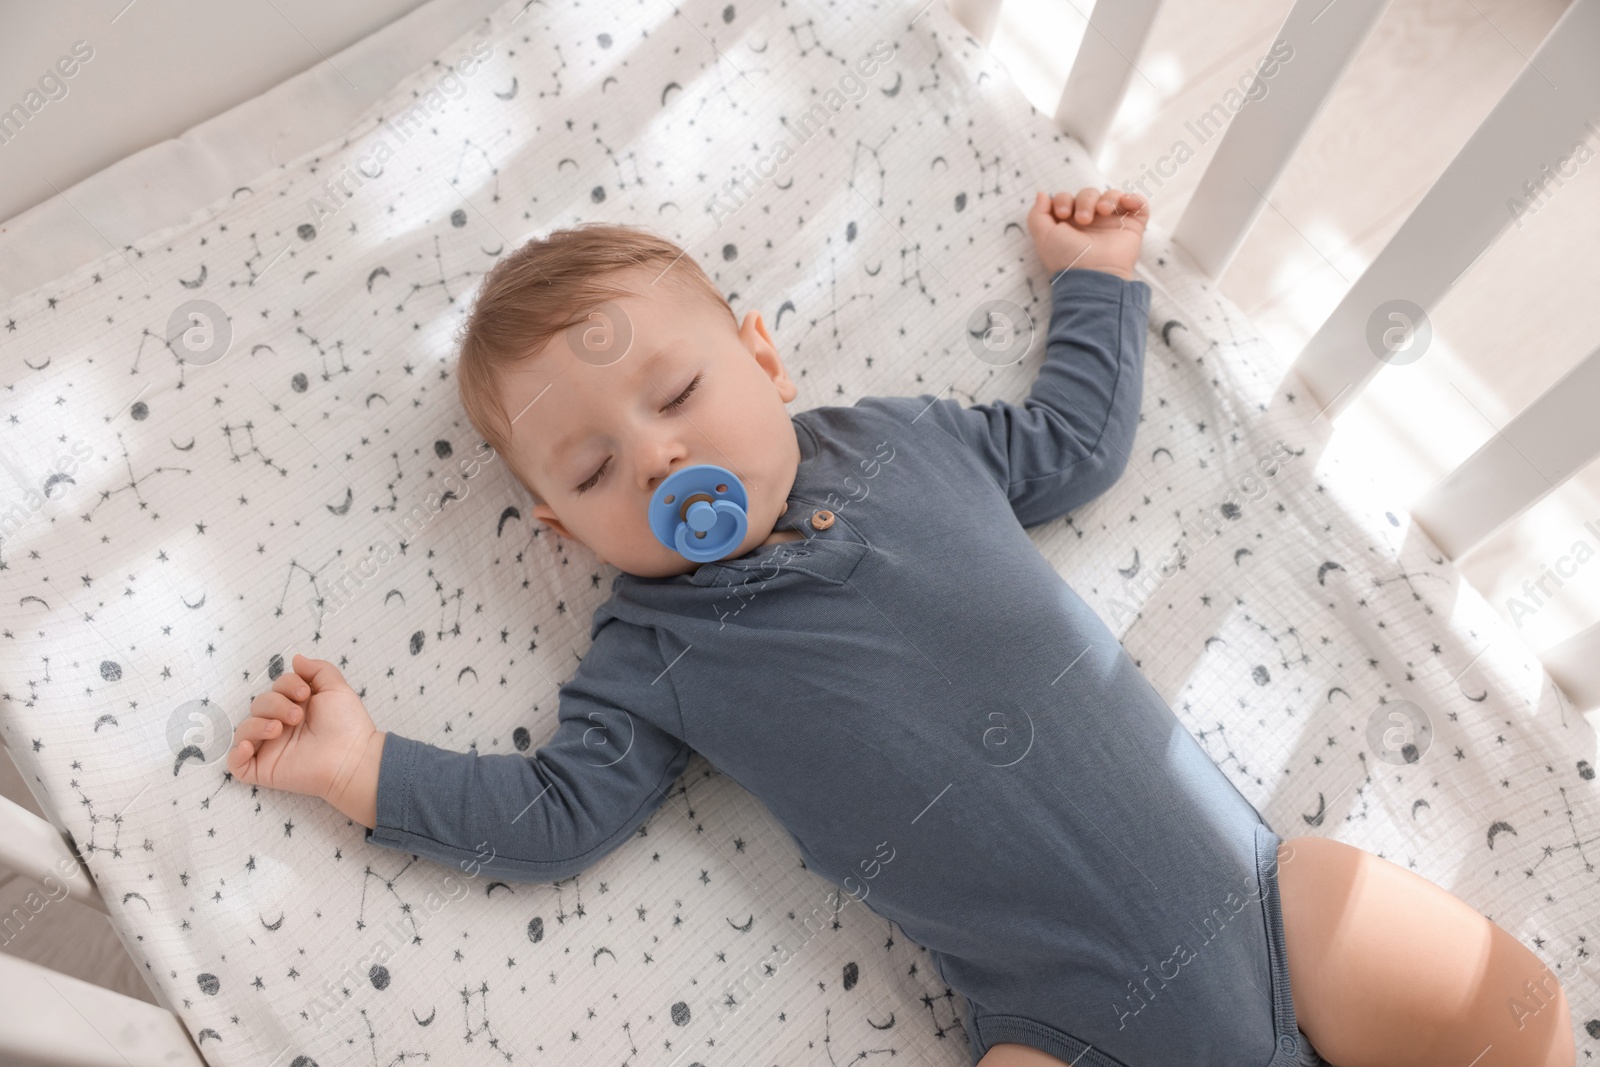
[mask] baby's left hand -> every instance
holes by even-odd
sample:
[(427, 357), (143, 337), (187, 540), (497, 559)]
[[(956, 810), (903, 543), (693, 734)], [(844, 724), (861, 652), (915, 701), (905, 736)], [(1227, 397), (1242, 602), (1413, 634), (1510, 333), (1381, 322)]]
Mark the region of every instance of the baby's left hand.
[(1085, 187), (1078, 194), (1058, 193), (1052, 198), (1039, 192), (1026, 220), (1042, 262), (1053, 274), (1066, 268), (1099, 270), (1131, 280), (1149, 215), (1148, 201), (1139, 194)]

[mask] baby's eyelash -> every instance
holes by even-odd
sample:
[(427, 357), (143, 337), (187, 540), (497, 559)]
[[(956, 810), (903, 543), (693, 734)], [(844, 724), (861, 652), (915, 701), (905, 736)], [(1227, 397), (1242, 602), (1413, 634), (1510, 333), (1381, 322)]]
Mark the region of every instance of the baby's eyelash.
[(607, 458), (591, 477), (583, 483), (576, 487), (576, 493), (580, 495), (597, 484), (610, 463), (610, 457)]
[[(576, 487), (576, 493), (580, 495), (597, 485), (610, 463), (610, 457), (607, 458), (592, 476), (583, 483)], [(696, 389), (704, 375), (698, 373), (685, 390), (673, 401), (666, 405), (666, 409), (676, 409), (682, 405)]]
[(672, 409), (681, 406), (695, 390), (703, 377), (703, 374), (697, 374), (682, 394), (676, 399), (667, 405), (667, 408)]

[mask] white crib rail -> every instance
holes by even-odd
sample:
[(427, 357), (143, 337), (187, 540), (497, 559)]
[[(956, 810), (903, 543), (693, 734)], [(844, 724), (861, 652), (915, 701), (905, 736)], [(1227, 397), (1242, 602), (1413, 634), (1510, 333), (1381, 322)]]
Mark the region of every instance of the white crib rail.
[(1385, 8), (1389, 0), (1346, 0), (1331, 5), (1327, 0), (1297, 0), (1274, 40), (1272, 51), (1292, 49), (1292, 62), (1283, 63), (1272, 79), (1270, 93), (1243, 106), (1226, 126), (1223, 136), (1172, 236), (1210, 277), (1219, 278), (1240, 247), (1314, 119)]
[[(1384, 331), (1397, 326), (1408, 340), (1418, 314), (1426, 315), (1499, 237), (1516, 216), (1506, 205), (1544, 198), (1555, 167), (1600, 128), (1600, 0), (1573, 0), (1526, 66), (1425, 196), (1292, 363), (1319, 409), (1332, 417), (1347, 407), (1379, 370), (1396, 357)], [(1386, 0), (1296, 0), (1276, 37), (1294, 48), (1294, 59), (1274, 76), (1271, 93), (1249, 102), (1233, 116), (1172, 237), (1213, 280), (1221, 275), (1243, 241), (1304, 134), (1386, 6)], [(1600, 456), (1600, 423), (1588, 409), (1600, 394), (1600, 356), (1597, 349), (1422, 497), (1412, 509), (1418, 525), (1452, 558), (1458, 558)], [(1058, 123), (1096, 155), (1119, 106), (1159, 6), (1158, 0), (1098, 0), (1056, 114)], [(1600, 623), (1541, 654), (1541, 660), (1563, 690), (1584, 708), (1600, 706), (1600, 630)], [(953, 12), (984, 41), (997, 20), (1002, 0), (951, 0)], [(1407, 305), (1404, 321), (1393, 318), (1396, 301)]]
[[(0, 864), (49, 889), (58, 883), (65, 888), (68, 897), (109, 915), (91, 875), (67, 846), (65, 839), (51, 824), (7, 798), (0, 796)], [(0, 915), (1, 924), (6, 916)]]
[[(1587, 121), (1600, 113), (1600, 0), (1574, 0), (1514, 82), (1381, 252), (1299, 354), (1294, 367), (1318, 399), (1336, 415), (1384, 364), (1366, 340), (1371, 318), (1389, 301), (1404, 298), (1426, 311), (1432, 308), (1514, 220), (1506, 203), (1526, 200), (1525, 182), (1545, 182), (1544, 169), (1564, 158), (1587, 131)], [(1451, 538), (1446, 526), (1465, 517), (1456, 512), (1435, 512), (1439, 533)], [(1571, 422), (1547, 428), (1552, 435), (1570, 434), (1578, 428)]]
[(1595, 350), (1536, 399), (1411, 507), (1413, 516), (1447, 554), (1458, 557), (1558, 487), (1600, 453), (1600, 421), (1593, 410), (1600, 399), (1600, 349)]
[(1054, 116), (1058, 125), (1078, 139), (1093, 157), (1099, 154), (1120, 103), (1135, 73), (1135, 60), (1143, 48), (1160, 7), (1160, 0), (1109, 0), (1104, 3), (1095, 2), (1082, 42), (1073, 62)]
[(49, 1067), (205, 1067), (183, 1026), (172, 1012), (0, 952), (0, 989), (4, 994), (4, 1025), (0, 1025), (0, 1062)]
[[(89, 983), (0, 952), (0, 1062), (55, 1067), (118, 1067), (157, 1065), (164, 1067), (204, 1067), (204, 1062), (178, 1019), (167, 1009)], [(41, 887), (50, 900), (63, 888), (67, 897), (110, 915), (92, 875), (68, 846), (64, 835), (47, 821), (5, 797), (0, 797), (0, 864)], [(0, 928), (9, 942), (13, 922), (25, 926), (30, 914), (19, 909), (10, 914), (0, 913)]]

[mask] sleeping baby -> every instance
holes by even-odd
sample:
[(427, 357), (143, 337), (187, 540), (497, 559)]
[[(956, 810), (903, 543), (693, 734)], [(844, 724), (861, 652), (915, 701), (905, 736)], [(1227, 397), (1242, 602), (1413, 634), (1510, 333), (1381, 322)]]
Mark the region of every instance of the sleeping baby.
[(454, 752), (379, 730), (335, 664), (298, 655), (238, 726), (226, 766), (238, 781), (320, 797), (366, 828), (370, 843), (523, 882), (555, 882), (584, 870), (635, 835), (697, 751), (764, 802), (792, 835), (807, 866), (924, 945), (941, 979), (964, 998), (973, 1061), (987, 1067), (1284, 1067), (1328, 1061), (1342, 1067), (1573, 1067), (1574, 1043), (1564, 990), (1528, 948), (1450, 893), (1387, 860), (1327, 838), (1280, 838), (1207, 756), (1100, 619), (1041, 555), (1024, 529), (1088, 506), (1123, 474), (1140, 419), (1150, 286), (1134, 276), (1149, 209), (1136, 194), (1090, 188), (1035, 198), (1025, 220), (1052, 296), (1044, 354), (1027, 399), (965, 406), (945, 396), (887, 396), (789, 414), (797, 388), (759, 311), (738, 318), (710, 278), (680, 247), (639, 228), (591, 223), (526, 243), (486, 276), (461, 337), (458, 383), (469, 419), (535, 499), (538, 520), (620, 570), (591, 623), (592, 644), (561, 691), (557, 729), (533, 754)]

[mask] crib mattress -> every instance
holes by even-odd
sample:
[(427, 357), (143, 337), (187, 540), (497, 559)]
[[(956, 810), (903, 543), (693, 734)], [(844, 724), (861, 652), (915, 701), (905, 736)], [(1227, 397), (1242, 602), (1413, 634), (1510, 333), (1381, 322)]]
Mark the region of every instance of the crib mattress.
[[(546, 229), (597, 219), (648, 225), (686, 247), (742, 313), (761, 309), (801, 389), (795, 410), (894, 393), (1021, 401), (1041, 360), (1048, 280), (1020, 223), (1034, 192), (1104, 184), (1080, 145), (1037, 112), (940, 4), (653, 7), (590, 2), (557, 10), (517, 0), (407, 79), (341, 137), (172, 226), (13, 299), (0, 313), (0, 453), (13, 481), (0, 542), (0, 737), (95, 875), (128, 948), (215, 1065), (398, 1062), (838, 1063), (876, 1057), (968, 1063), (962, 1002), (897, 928), (860, 906), (839, 907), (765, 807), (698, 755), (638, 837), (579, 876), (549, 886), (510, 884), (366, 846), (360, 828), (320, 802), (238, 784), (220, 761), (232, 727), (295, 651), (337, 662), (385, 729), (458, 750), (529, 751), (554, 729), (559, 685), (573, 673), (613, 570), (528, 519), (529, 500), (501, 463), (463, 467), (479, 442), (457, 401), (451, 339), (484, 272), (509, 248)], [(1406, 516), (1374, 495), (1283, 360), (1156, 229), (1139, 268), (1153, 290), (1143, 418), (1127, 473), (1091, 506), (1029, 532), (1042, 553), (1103, 618), (1209, 754), (1281, 835), (1326, 834), (1373, 850), (1457, 892), (1526, 942), (1567, 984), (1581, 1050), (1600, 1048), (1600, 998), (1587, 945), (1600, 902), (1595, 736), (1519, 641)], [(1027, 358), (1004, 368), (974, 356), (968, 321), (996, 299), (1028, 314), (1041, 335)], [(406, 551), (374, 575), (355, 568), (410, 515)], [(895, 54), (869, 77), (854, 67), (881, 39)]]

